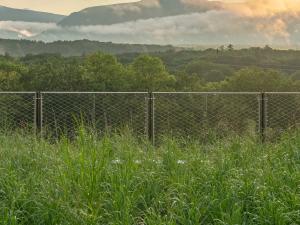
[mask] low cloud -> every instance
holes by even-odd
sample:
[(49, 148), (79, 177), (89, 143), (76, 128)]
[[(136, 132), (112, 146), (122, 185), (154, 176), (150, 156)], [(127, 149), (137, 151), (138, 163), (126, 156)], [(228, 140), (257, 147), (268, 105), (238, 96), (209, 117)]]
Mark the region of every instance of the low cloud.
[[(85, 38), (94, 40), (132, 43), (165, 44), (220, 44), (229, 43), (247, 45), (255, 45), (272, 44), (277, 45), (298, 44), (298, 22), (297, 18), (286, 15), (284, 18), (280, 17), (271, 17), (266, 20), (263, 18), (250, 18), (224, 10), (214, 10), (203, 13), (194, 13), (186, 15), (182, 15), (136, 21), (111, 25), (84, 26), (60, 27), (58, 26), (38, 36), (39, 39), (49, 41), (64, 39), (70, 40), (83, 39)], [(285, 20), (290, 20), (290, 25), (286, 24)]]
[(11, 35), (15, 34), (18, 38), (29, 38), (39, 34), (44, 31), (53, 29), (57, 28), (55, 23), (41, 23), (33, 22), (13, 21), (0, 21), (0, 32), (2, 33), (6, 32), (7, 33), (11, 33)]
[[(233, 43), (237, 45), (263, 45), (268, 44), (273, 45), (300, 46), (300, 0), (250, 0), (246, 3), (226, 4), (222, 4), (222, 6), (212, 8), (202, 12), (194, 12), (178, 15), (148, 19), (110, 25), (80, 26), (66, 26), (62, 27), (55, 24), (15, 22), (0, 22), (0, 32), (12, 32), (18, 35), (19, 38), (26, 38), (46, 41), (88, 39), (102, 41), (108, 41), (124, 43), (173, 44), (217, 45)], [(147, 4), (142, 7), (162, 7), (163, 4), (168, 4), (167, 0), (148, 0), (139, 4)], [(141, 9), (135, 5), (133, 8), (127, 4), (121, 7), (115, 7), (116, 13), (121, 14), (130, 11), (137, 11)], [(178, 3), (188, 5), (205, 5), (207, 0), (173, 0)]]

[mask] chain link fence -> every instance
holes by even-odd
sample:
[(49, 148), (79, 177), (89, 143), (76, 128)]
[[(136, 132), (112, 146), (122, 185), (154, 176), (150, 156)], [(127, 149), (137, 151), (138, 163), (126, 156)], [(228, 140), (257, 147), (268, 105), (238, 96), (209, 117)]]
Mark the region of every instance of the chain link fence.
[(259, 127), (260, 113), (259, 109), (260, 101), (260, 93), (165, 93), (161, 93), (154, 93), (155, 103), (155, 134), (158, 139), (162, 136), (166, 135), (175, 136), (181, 136), (206, 139), (212, 136), (218, 137), (222, 137), (237, 133), (240, 134), (251, 134), (255, 135), (259, 133)]
[(5, 131), (15, 129), (33, 129), (35, 126), (35, 98), (36, 92), (0, 92), (0, 129)]
[(42, 133), (58, 136), (65, 134), (72, 135), (77, 128), (81, 125), (87, 126), (98, 132), (116, 132), (128, 128), (134, 133), (140, 136), (147, 136), (147, 99), (148, 93), (130, 93), (126, 92), (114, 93), (79, 93), (45, 92), (41, 93), (42, 109)]
[(188, 92), (106, 92), (0, 92), (0, 129), (14, 129), (33, 128), (44, 135), (58, 137), (64, 135), (72, 136), (81, 124), (87, 126), (100, 133), (107, 132), (116, 132), (126, 129), (139, 136), (148, 137), (153, 141), (158, 141), (164, 136), (175, 136), (189, 138), (200, 138), (205, 140), (212, 136), (220, 138), (235, 134), (259, 136), (272, 140), (279, 136), (282, 132), (300, 127), (300, 93), (270, 93), (249, 92), (239, 93), (228, 92), (212, 93), (200, 92), (194, 93)]
[(265, 98), (266, 104), (266, 122), (267, 120), (266, 129), (266, 138), (269, 140), (273, 140), (277, 138), (281, 133), (295, 129), (300, 129), (300, 93), (296, 92), (291, 93), (279, 92), (274, 92), (272, 93), (265, 93), (266, 99)]

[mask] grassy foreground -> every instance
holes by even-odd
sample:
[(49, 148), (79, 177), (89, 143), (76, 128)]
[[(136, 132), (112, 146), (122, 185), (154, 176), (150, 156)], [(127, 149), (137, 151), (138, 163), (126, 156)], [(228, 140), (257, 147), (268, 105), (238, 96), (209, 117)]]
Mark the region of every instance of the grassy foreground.
[(51, 224), (70, 225), (116, 224), (123, 225), (154, 225), (179, 224), (184, 225), (207, 224), (300, 224), (300, 134), (284, 138), (280, 143), (263, 146), (250, 139), (234, 139), (207, 145), (171, 140), (166, 140), (159, 148), (154, 149), (149, 145), (139, 142), (129, 135), (107, 137), (99, 139), (82, 131), (74, 142), (63, 140), (53, 144), (24, 135), (0, 135), (0, 224), (45, 225)]

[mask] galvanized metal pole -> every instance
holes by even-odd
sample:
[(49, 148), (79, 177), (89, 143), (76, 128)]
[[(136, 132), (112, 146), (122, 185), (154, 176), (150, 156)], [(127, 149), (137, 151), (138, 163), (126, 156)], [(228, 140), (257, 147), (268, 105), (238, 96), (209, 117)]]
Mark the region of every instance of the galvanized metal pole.
[(34, 116), (33, 121), (33, 131), (36, 136), (37, 132), (37, 93), (34, 93), (33, 102), (33, 112)]
[(42, 126), (43, 117), (42, 100), (42, 96), (41, 92), (36, 92), (35, 95), (35, 127), (37, 136), (42, 136)]
[(265, 136), (266, 128), (266, 95), (263, 91), (260, 95), (260, 101), (261, 99), (260, 104), (260, 130), (261, 140), (263, 144), (266, 140), (266, 134)]
[(154, 96), (152, 92), (149, 92), (148, 95), (148, 137), (150, 142), (154, 145), (155, 145), (155, 119), (154, 115), (155, 111), (154, 100)]
[(205, 103), (204, 101), (205, 105), (203, 117), (204, 123), (203, 122), (205, 130), (207, 131), (208, 127), (208, 119), (207, 121), (208, 117), (208, 96), (209, 95), (205, 94)]
[(96, 97), (94, 93), (93, 95), (93, 104), (92, 119), (92, 125), (95, 130), (96, 128)]

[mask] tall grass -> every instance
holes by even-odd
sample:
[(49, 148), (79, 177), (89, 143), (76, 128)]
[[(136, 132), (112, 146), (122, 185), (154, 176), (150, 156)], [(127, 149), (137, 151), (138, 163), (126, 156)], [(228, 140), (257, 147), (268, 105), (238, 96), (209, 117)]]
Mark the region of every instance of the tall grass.
[(152, 225), (179, 224), (185, 225), (204, 224), (300, 224), (300, 134), (286, 137), (276, 144), (261, 145), (251, 139), (244, 139), (235, 138), (204, 145), (194, 142), (186, 142), (167, 138), (160, 147), (154, 149), (151, 145), (137, 140), (128, 134), (100, 138), (81, 130), (75, 140), (62, 139), (56, 143), (52, 143), (22, 134), (0, 135), (0, 224), (41, 225), (53, 224), (70, 225), (117, 224), (121, 225), (142, 224)]

